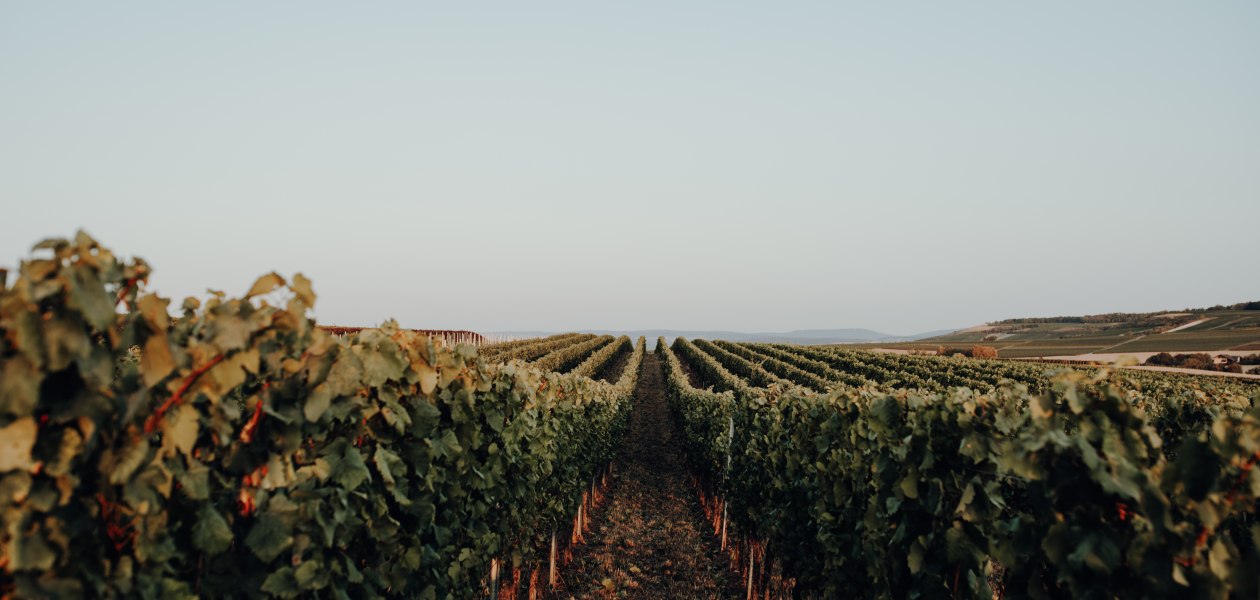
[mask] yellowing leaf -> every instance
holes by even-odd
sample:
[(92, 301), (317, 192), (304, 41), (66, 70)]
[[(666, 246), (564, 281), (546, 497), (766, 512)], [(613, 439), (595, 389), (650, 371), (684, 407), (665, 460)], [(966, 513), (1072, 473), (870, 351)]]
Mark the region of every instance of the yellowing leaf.
[(922, 568), (924, 557), (924, 547), (917, 541), (912, 544), (910, 551), (907, 557), (907, 563), (910, 570), (911, 574), (917, 574)]
[(20, 355), (0, 361), (0, 411), (15, 415), (28, 414), (33, 411), (38, 401), (39, 387), (44, 377), (44, 373), (38, 369), (25, 357)]
[(157, 333), (166, 331), (169, 326), (169, 316), (167, 307), (169, 304), (169, 300), (161, 298), (154, 294), (148, 294), (143, 296), (137, 301), (138, 307), (146, 323), (153, 332)]
[(284, 284), (284, 279), (277, 274), (272, 272), (258, 278), (248, 292), (245, 297), (249, 298), (270, 293), (278, 287)]
[(265, 490), (269, 490), (287, 487), (292, 481), (296, 479), (296, 472), (292, 466), (292, 462), (286, 457), (276, 454), (272, 454), (269, 460), (267, 473), (261, 482), (260, 487)]
[(421, 392), (426, 395), (431, 394), (437, 386), (438, 380), (438, 372), (431, 366), (426, 363), (421, 362), (415, 366), (419, 374), (419, 378), (421, 387)]
[(146, 386), (151, 387), (156, 385), (168, 376), (176, 367), (175, 361), (171, 353), (166, 335), (163, 333), (158, 335), (152, 335), (146, 341), (140, 357), (140, 368)]
[(1213, 545), (1209, 553), (1209, 567), (1213, 574), (1222, 580), (1226, 580), (1230, 573), (1233, 560), (1229, 549), (1219, 538)]
[(1183, 586), (1189, 587), (1189, 581), (1186, 577), (1181, 565), (1173, 561), (1173, 580), (1177, 583)]
[(331, 473), (331, 466), (327, 460), (323, 458), (317, 458), (314, 463), (297, 469), (297, 475), (299, 480), (315, 478), (321, 481), (327, 480)]
[(44, 467), (44, 473), (55, 476), (63, 476), (69, 474), (74, 460), (82, 450), (83, 438), (76, 428), (65, 428), (61, 433), (61, 438), (57, 456), (52, 460), (46, 463)]
[(297, 298), (303, 302), (308, 308), (313, 307), (316, 301), (316, 295), (313, 291), (311, 281), (299, 272), (294, 277), (291, 287)]
[(197, 409), (187, 404), (182, 404), (177, 409), (173, 420), (166, 420), (162, 443), (162, 455), (171, 457), (176, 449), (186, 455), (191, 454), (199, 431), (199, 413)]
[(219, 317), (212, 321), (213, 336), (210, 342), (219, 348), (219, 353), (244, 348), (255, 329), (254, 325), (239, 316), (232, 315)]
[(0, 431), (0, 472), (5, 472), (17, 469), (28, 469), (32, 466), (31, 453), (37, 437), (37, 426), (34, 418), (28, 416), (16, 420)]
[(913, 499), (917, 499), (919, 496), (917, 484), (918, 483), (917, 470), (913, 468), (910, 473), (900, 481), (900, 489), (907, 498)]
[(215, 391), (222, 395), (243, 384), (248, 374), (256, 374), (259, 368), (260, 360), (259, 352), (255, 347), (249, 350), (237, 353), (217, 365), (208, 373), (208, 377), (203, 376), (201, 380), (207, 380), (213, 383)]

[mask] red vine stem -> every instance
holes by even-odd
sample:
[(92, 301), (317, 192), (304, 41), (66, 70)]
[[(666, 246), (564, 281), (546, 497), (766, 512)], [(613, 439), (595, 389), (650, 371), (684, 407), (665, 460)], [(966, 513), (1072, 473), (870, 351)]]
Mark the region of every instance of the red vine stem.
[(1226, 501), (1227, 505), (1232, 505), (1236, 500), (1240, 489), (1250, 472), (1260, 460), (1260, 451), (1256, 451), (1251, 457), (1243, 466), (1230, 491), (1226, 497)]
[(146, 420), (144, 429), (146, 433), (152, 433), (165, 414), (182, 400), (183, 395), (188, 391), (198, 378), (225, 359), (225, 355), (219, 355), (204, 365), (196, 369), (185, 378), (180, 388), (169, 398)]
[[(1245, 481), (1250, 472), (1260, 461), (1260, 451), (1256, 451), (1242, 467), (1239, 474), (1224, 499), (1226, 507), (1232, 507), (1236, 500), (1241, 486)], [(1205, 547), (1213, 529), (1203, 525), (1196, 539), (1195, 545), (1196, 551)], [(1197, 556), (1187, 559), (1179, 557), (1174, 560), (1183, 566), (1190, 567), (1197, 563)]]
[(140, 276), (135, 276), (126, 279), (123, 285), (119, 291), (116, 298), (116, 305), (126, 302), (126, 296), (140, 279)]
[[(252, 442), (255, 433), (263, 415), (263, 398), (260, 394), (258, 401), (255, 404), (253, 413), (250, 419), (242, 429), (239, 438), (242, 442), (247, 444)], [(263, 390), (266, 391), (269, 387), (269, 382), (263, 382)]]

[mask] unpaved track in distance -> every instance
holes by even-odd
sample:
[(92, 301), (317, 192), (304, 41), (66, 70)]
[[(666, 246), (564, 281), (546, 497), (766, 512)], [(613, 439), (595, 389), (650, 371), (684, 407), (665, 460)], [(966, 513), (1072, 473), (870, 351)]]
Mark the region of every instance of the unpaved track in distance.
[(615, 464), (605, 503), (592, 513), (592, 528), (584, 543), (574, 548), (574, 561), (560, 571), (561, 589), (549, 595), (553, 598), (613, 598), (668, 599), (744, 598), (743, 591), (705, 523), (683, 462), (681, 445), (668, 411), (663, 373), (658, 357), (652, 352), (644, 356), (626, 439)]

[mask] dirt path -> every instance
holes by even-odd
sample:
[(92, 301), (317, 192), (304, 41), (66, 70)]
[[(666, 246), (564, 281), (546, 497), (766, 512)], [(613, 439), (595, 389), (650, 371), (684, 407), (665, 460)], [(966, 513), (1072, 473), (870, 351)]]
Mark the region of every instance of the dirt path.
[(645, 354), (625, 443), (615, 465), (606, 502), (593, 513), (593, 526), (586, 543), (574, 548), (574, 561), (560, 572), (562, 587), (552, 598), (623, 598), (668, 599), (743, 598), (743, 592), (719, 551), (714, 537), (706, 531), (699, 505), (688, 482), (679, 441), (667, 408), (663, 372), (656, 354)]

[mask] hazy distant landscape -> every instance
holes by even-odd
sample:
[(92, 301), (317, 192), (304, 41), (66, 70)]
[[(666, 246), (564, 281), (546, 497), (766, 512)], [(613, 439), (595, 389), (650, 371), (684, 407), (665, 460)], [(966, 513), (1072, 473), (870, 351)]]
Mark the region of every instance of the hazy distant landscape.
[[(918, 340), (946, 334), (957, 330), (941, 330), (906, 336), (900, 336), (882, 333), (865, 329), (821, 329), (780, 332), (750, 332), (656, 329), (634, 330), (594, 330), (578, 329), (579, 332), (606, 335), (638, 337), (643, 336), (649, 339), (663, 337), (672, 342), (677, 337), (720, 339), (741, 342), (767, 342), (809, 344), (825, 344), (863, 342), (902, 342)], [(560, 332), (488, 332), (487, 335), (512, 339), (553, 335)]]
[[(1208, 309), (1189, 309), (1142, 313), (1116, 313), (1090, 316), (1016, 318), (967, 327), (900, 336), (860, 328), (799, 330), (782, 332), (754, 332), (711, 330), (680, 330), (666, 329), (618, 330), (578, 329), (574, 331), (603, 335), (674, 339), (679, 337), (748, 342), (805, 344), (851, 344), (858, 348), (883, 348), (909, 350), (934, 350), (940, 348), (982, 345), (995, 348), (1001, 358), (1064, 357), (1093, 354), (1136, 355), (1141, 356), (1161, 352), (1209, 352), (1241, 354), (1260, 352), (1260, 302), (1250, 302)], [(533, 331), (511, 332), (483, 332), (492, 338), (515, 339), (553, 335), (560, 332)]]
[[(1242, 354), (1260, 352), (1260, 308), (1241, 310), (1222, 307), (1215, 310), (1199, 309), (1136, 314), (1115, 314), (1092, 317), (1012, 319), (968, 328), (946, 334), (926, 337), (912, 342), (880, 343), (878, 347), (912, 350), (928, 350), (946, 346), (984, 345), (994, 347), (1002, 358), (1059, 357), (1094, 354), (1139, 355), (1161, 352), (1197, 352)], [(859, 347), (877, 347), (869, 343)]]

